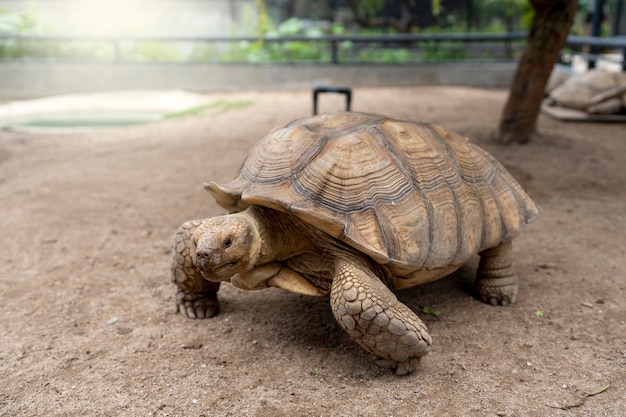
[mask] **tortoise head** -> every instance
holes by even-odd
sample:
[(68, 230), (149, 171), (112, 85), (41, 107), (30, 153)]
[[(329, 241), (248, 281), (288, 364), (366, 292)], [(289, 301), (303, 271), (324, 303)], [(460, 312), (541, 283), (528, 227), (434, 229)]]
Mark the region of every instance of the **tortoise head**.
[(200, 270), (205, 278), (210, 281), (228, 281), (234, 274), (249, 271), (253, 269), (259, 257), (261, 245), (261, 240), (259, 232), (253, 220), (245, 215), (238, 213), (213, 218), (195, 231), (193, 238), (196, 248), (196, 265)]

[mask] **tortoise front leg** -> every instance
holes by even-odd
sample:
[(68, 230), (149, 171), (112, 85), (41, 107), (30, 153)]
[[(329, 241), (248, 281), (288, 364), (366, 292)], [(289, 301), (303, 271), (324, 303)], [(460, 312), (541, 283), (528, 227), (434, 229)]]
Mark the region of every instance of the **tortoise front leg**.
[(348, 262), (338, 261), (331, 289), (331, 306), (334, 316), (340, 325), (353, 339), (367, 350), (380, 357), (379, 365), (396, 369), (396, 375), (402, 375), (415, 371), (422, 356), (426, 355), (432, 342), (424, 324), (408, 307), (398, 301), (395, 295), (370, 271)]
[(208, 318), (217, 314), (219, 310), (219, 303), (217, 297), (217, 292), (220, 286), (220, 282), (212, 282), (205, 279), (195, 264), (196, 250), (192, 238), (194, 231), (203, 224), (204, 220), (192, 220), (181, 225), (174, 236), (172, 251), (171, 270), (172, 282), (178, 286), (176, 301), (178, 311), (183, 315), (189, 318)]
[(476, 286), (481, 297), (484, 302), (494, 305), (508, 305), (516, 302), (518, 287), (517, 277), (512, 267), (512, 242), (502, 242), (498, 246), (479, 252), (480, 258), (476, 281)]

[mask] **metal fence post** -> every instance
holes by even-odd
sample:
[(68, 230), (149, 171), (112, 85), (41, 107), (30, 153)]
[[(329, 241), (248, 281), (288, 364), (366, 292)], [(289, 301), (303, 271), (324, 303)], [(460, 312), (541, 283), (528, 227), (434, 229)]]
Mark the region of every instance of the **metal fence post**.
[(331, 63), (333, 64), (337, 64), (338, 62), (338, 50), (337, 41), (333, 40), (330, 41), (331, 53)]
[[(602, 22), (604, 18), (604, 8), (605, 0), (596, 0), (593, 15), (591, 34), (592, 37), (601, 37), (601, 28)], [(589, 49), (588, 69), (592, 69), (596, 67), (596, 58), (600, 51), (600, 48), (596, 46), (591, 46)]]

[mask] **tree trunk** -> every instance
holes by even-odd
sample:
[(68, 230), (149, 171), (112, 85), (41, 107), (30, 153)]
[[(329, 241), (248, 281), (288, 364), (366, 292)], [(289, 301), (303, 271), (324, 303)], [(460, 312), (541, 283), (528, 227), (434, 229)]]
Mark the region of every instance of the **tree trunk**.
[(502, 143), (509, 143), (513, 142), (526, 143), (536, 131), (536, 123), (544, 95), (545, 88), (560, 51), (565, 44), (568, 34), (573, 22), (578, 6), (578, 0), (531, 0), (535, 13), (528, 36), (526, 46), (518, 66), (510, 91), (509, 97), (504, 109), (500, 125), (499, 138)]

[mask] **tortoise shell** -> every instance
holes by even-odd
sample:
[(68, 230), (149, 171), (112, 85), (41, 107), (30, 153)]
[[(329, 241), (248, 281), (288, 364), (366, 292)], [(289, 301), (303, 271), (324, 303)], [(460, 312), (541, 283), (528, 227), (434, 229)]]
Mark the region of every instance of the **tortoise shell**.
[(259, 141), (249, 152), (237, 175), (232, 181), (222, 185), (211, 183), (205, 185), (220, 205), (232, 212), (240, 211), (251, 205), (263, 206), (289, 213), (366, 254), (379, 263), (388, 265), (396, 275), (407, 275), (419, 269), (439, 269), (462, 264), (479, 251), (511, 239), (538, 213), (538, 209), (521, 187), (493, 157), (458, 134), (429, 123), (397, 120), (374, 114), (341, 112), (297, 120), (273, 131)]
[[(560, 106), (589, 111), (589, 108), (612, 99), (616, 106), (612, 111), (600, 111), (603, 113), (609, 113), (618, 112), (622, 105), (621, 97), (626, 91), (626, 73), (618, 72), (611, 72), (601, 69), (596, 69), (580, 74), (571, 76), (550, 93), (550, 98)], [(595, 113), (592, 108), (590, 112)]]

